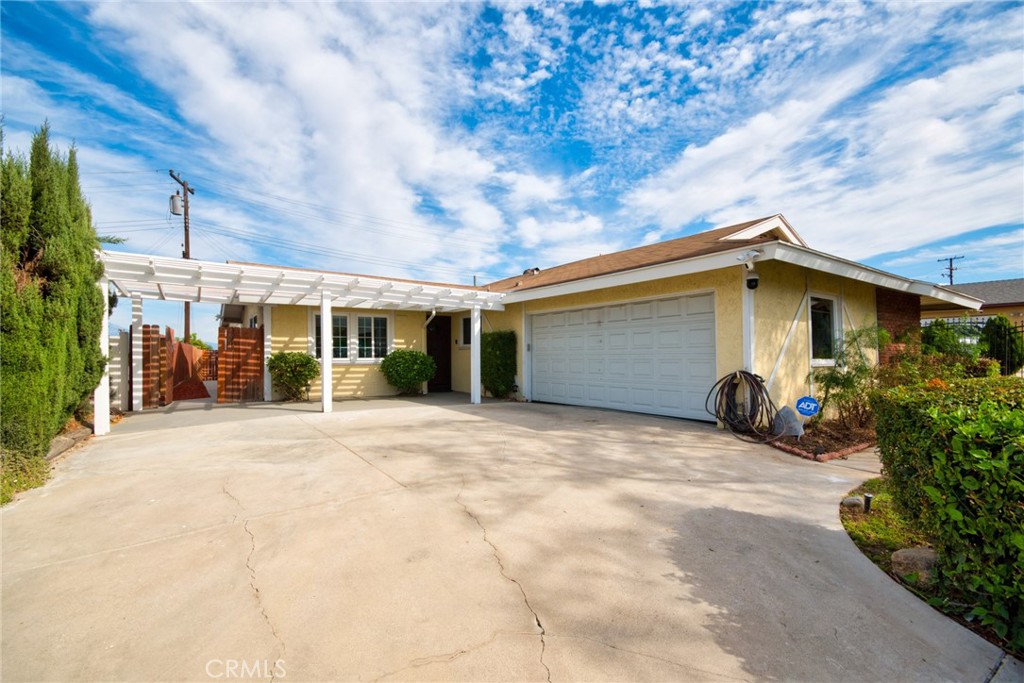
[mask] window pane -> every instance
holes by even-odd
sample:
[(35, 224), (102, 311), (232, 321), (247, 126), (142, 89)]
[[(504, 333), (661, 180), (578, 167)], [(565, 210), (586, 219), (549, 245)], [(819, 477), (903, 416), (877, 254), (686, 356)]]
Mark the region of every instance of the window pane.
[(333, 358), (347, 358), (348, 336), (347, 322), (348, 318), (346, 315), (335, 315), (333, 318)]
[(471, 329), (472, 321), (470, 317), (462, 318), (462, 338), (461, 345), (471, 345), (472, 337)]
[(387, 329), (387, 317), (374, 317), (374, 358), (382, 358), (387, 355), (388, 338)]
[(811, 298), (811, 325), (812, 347), (812, 359), (834, 359), (834, 347), (835, 337), (833, 301), (825, 299)]
[(373, 335), (372, 318), (360, 316), (358, 319), (358, 358), (371, 358), (373, 349)]

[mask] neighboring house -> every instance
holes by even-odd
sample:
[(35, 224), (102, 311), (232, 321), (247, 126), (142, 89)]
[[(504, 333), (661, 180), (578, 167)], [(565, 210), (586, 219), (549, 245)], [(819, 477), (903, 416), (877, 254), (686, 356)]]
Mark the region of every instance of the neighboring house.
[[(1024, 278), (1011, 279), (959, 284), (954, 285), (949, 288), (982, 301), (981, 309), (976, 312), (970, 312), (971, 319), (978, 322), (997, 315), (1004, 315), (1016, 326), (1024, 325)], [(943, 302), (938, 302), (934, 304), (922, 306), (922, 320), (947, 319), (962, 318), (966, 312)]]
[[(518, 342), (518, 393), (522, 399), (608, 408), (710, 421), (704, 407), (708, 391), (718, 378), (744, 368), (762, 376), (779, 406), (815, 391), (809, 374), (813, 367), (831, 365), (844, 331), (879, 324), (896, 336), (919, 325), (922, 306), (977, 310), (980, 301), (954, 290), (893, 275), (809, 248), (781, 214), (703, 233), (540, 270), (534, 268), (479, 288), (238, 263), (216, 264), (103, 252), (107, 276), (122, 296), (133, 296), (140, 322), (143, 298), (221, 302), (224, 322), (264, 328), (264, 355), (283, 350), (309, 352), (326, 359), (331, 370), (311, 387), (328, 412), (333, 398), (392, 395), (376, 366), (391, 348), (415, 348), (429, 353), (440, 371), (427, 390), (465, 392), (479, 402), (479, 332), (506, 329), (516, 331)], [(332, 322), (323, 330), (319, 321), (329, 313)], [(324, 383), (332, 389), (323, 397)]]

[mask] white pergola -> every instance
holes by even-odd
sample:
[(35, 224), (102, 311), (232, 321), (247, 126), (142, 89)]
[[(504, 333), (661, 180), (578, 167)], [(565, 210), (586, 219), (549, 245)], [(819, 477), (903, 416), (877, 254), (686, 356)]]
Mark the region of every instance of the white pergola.
[[(132, 299), (133, 350), (131, 362), (133, 381), (132, 407), (138, 411), (142, 406), (142, 328), (143, 300), (152, 300), (261, 306), (264, 320), (264, 361), (270, 356), (272, 307), (278, 305), (319, 306), (322, 320), (330, 320), (332, 308), (379, 310), (415, 310), (434, 313), (471, 312), (471, 403), (480, 403), (480, 350), (481, 312), (487, 310), (503, 310), (501, 294), (458, 286), (243, 263), (221, 263), (106, 251), (100, 251), (98, 256), (106, 271), (99, 284), (105, 296), (109, 286), (113, 286), (118, 296)], [(331, 357), (333, 325), (321, 325), (322, 412), (332, 411)], [(100, 435), (110, 432), (109, 376), (106, 370), (95, 395), (95, 434)], [(108, 319), (105, 305), (100, 345), (105, 356), (109, 354)], [(264, 400), (270, 400), (270, 376), (264, 369)]]

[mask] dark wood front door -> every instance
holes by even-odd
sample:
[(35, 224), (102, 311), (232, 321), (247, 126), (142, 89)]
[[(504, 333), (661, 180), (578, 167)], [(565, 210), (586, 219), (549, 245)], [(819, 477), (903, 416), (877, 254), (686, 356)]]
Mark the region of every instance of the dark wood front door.
[(428, 392), (446, 392), (451, 391), (451, 318), (447, 316), (437, 316), (427, 325), (426, 345), (427, 353), (435, 362), (437, 371), (433, 379), (428, 382)]

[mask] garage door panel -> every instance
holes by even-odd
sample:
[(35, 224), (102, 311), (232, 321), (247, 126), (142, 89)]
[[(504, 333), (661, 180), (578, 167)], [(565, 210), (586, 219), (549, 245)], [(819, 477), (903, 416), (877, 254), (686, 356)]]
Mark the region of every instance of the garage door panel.
[(632, 332), (632, 339), (631, 350), (645, 351), (654, 348), (654, 330), (639, 330)]
[(633, 321), (645, 321), (651, 319), (653, 316), (653, 302), (645, 302), (630, 305), (630, 319)]
[(706, 294), (686, 298), (687, 308), (687, 314), (691, 316), (701, 314), (714, 314), (714, 309), (713, 294)]
[(714, 383), (715, 367), (714, 301), (711, 294), (537, 315), (532, 318), (532, 350), (533, 399), (537, 400), (708, 420), (703, 403), (708, 389)]
[(607, 348), (611, 351), (624, 351), (629, 349), (629, 334), (625, 331), (616, 331), (607, 333)]

